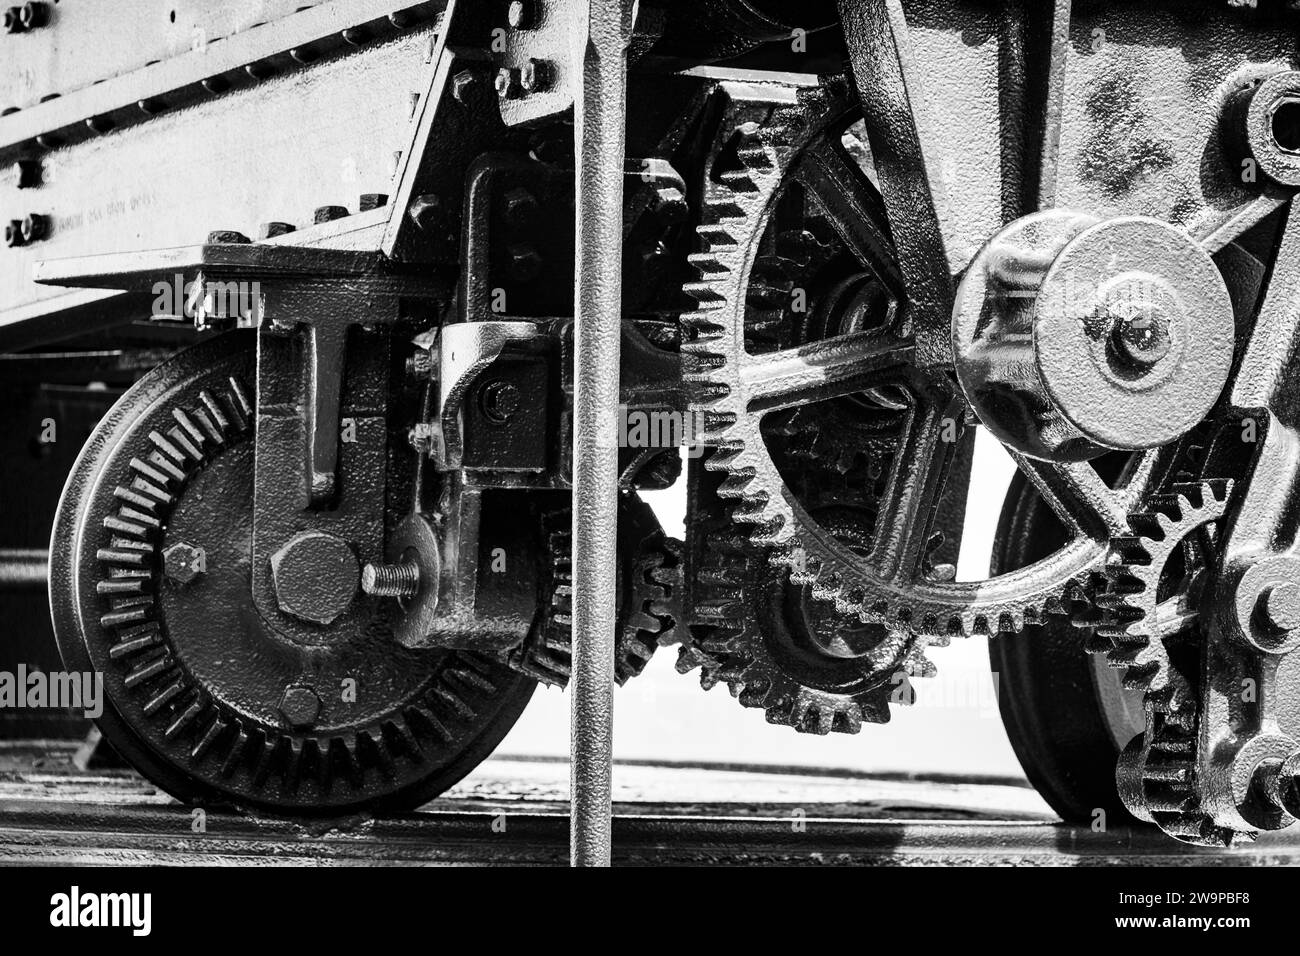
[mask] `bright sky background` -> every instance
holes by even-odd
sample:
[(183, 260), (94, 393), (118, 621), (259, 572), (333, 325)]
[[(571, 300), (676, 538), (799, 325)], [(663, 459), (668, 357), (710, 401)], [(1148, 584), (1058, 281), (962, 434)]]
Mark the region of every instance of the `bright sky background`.
[[(857, 770), (968, 773), (1020, 775), (1020, 769), (1005, 735), (994, 697), (985, 637), (972, 637), (930, 652), (940, 676), (916, 683), (919, 699), (914, 707), (894, 707), (890, 724), (865, 727), (859, 735), (810, 736), (767, 723), (761, 711), (740, 707), (723, 684), (706, 693), (698, 686), (698, 674), (678, 675), (674, 669), (676, 648), (660, 649), (642, 675), (616, 691), (615, 757), (851, 768)], [(962, 580), (986, 576), (997, 520), (1014, 466), (999, 444), (979, 428), (974, 469), (958, 575)], [(569, 696), (556, 689), (539, 689), (527, 711), (497, 752), (513, 755), (568, 755)], [(682, 537), (685, 480), (672, 489), (647, 496), (669, 535)]]

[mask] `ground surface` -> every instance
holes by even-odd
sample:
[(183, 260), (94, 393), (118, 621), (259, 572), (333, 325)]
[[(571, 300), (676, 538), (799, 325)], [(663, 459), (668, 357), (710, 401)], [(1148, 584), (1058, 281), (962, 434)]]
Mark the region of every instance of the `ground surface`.
[[(615, 860), (622, 864), (715, 863), (1102, 865), (1121, 863), (1205, 865), (1300, 864), (1300, 834), (1224, 853), (1187, 850), (1155, 833), (1123, 829), (1102, 834), (1058, 824), (1033, 792), (1015, 780), (934, 778), (729, 766), (633, 763), (615, 767)], [(147, 864), (559, 864), (568, 859), (567, 763), (539, 758), (494, 757), (448, 794), (414, 814), (388, 819), (352, 819), (312, 825), (210, 812), (198, 834), (192, 813), (128, 770), (77, 770), (71, 745), (28, 742), (0, 746), (0, 863)]]

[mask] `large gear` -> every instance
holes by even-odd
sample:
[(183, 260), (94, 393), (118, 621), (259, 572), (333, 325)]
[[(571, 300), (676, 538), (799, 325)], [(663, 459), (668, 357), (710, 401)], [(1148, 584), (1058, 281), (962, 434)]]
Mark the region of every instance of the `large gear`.
[[(831, 190), (860, 217), (877, 211), (879, 200), (848, 153), (836, 143), (852, 114), (843, 87), (833, 82), (799, 92), (797, 103), (771, 104), (760, 90), (724, 84), (727, 106), (713, 166), (706, 178), (699, 253), (691, 257), (702, 278), (686, 287), (699, 305), (681, 318), (692, 337), (683, 347), (693, 364), (686, 373), (713, 452), (707, 466), (727, 474), (717, 493), (729, 502), (747, 540), (842, 614), (856, 614), (864, 622), (921, 635), (924, 643), (945, 644), (953, 634), (1013, 632), (1062, 608), (1062, 594), (1088, 581), (1103, 565), (1109, 536), (1081, 537), (1042, 562), (990, 582), (960, 583), (924, 572), (937, 490), (908, 488), (910, 470), (932, 459), (941, 470), (956, 442), (939, 438), (944, 428), (958, 438), (965, 424), (964, 404), (950, 387), (912, 372), (904, 359), (887, 372), (873, 371), (870, 357), (861, 372), (844, 357), (855, 348), (873, 354), (908, 347), (895, 310), (890, 323), (773, 354), (754, 354), (746, 321), (749, 285), (773, 216), (791, 181), (810, 182)], [(875, 565), (841, 544), (814, 520), (790, 488), (765, 441), (760, 421), (764, 413), (807, 404), (831, 397), (819, 391), (794, 397), (775, 392), (805, 369), (830, 366), (822, 375), (837, 403), (866, 393), (905, 423), (894, 442), (903, 451), (886, 482), (900, 508), (913, 508), (915, 540), (904, 547), (889, 534), (879, 535), (881, 563)], [(890, 289), (892, 261), (886, 226), (856, 223), (851, 226), (831, 217), (837, 233)], [(856, 185), (834, 177), (856, 175)]]
[[(463, 777), (500, 739), (531, 697), (534, 682), (480, 653), (407, 650), (392, 642), (394, 607), (371, 602), (328, 645), (302, 647), (232, 595), (247, 591), (254, 458), (253, 337), (236, 331), (186, 351), (148, 374), (116, 404), (74, 469), (55, 537), (73, 544), (53, 554), (56, 633), (65, 662), (104, 675), (111, 702), (98, 723), (115, 747), (174, 795), (278, 812), (343, 813), (363, 809), (411, 809)], [(175, 548), (189, 551), (182, 574), (175, 570)]]

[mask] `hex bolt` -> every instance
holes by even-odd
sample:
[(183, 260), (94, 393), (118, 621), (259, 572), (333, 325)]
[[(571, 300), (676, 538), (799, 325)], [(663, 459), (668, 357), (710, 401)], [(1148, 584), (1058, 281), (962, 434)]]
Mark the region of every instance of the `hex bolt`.
[(7, 247), (13, 248), (21, 246), (25, 243), (22, 236), (22, 226), (23, 224), (21, 220), (12, 220), (5, 225), (5, 242)]
[(398, 564), (383, 564), (367, 563), (363, 569), (361, 579), (361, 588), (366, 594), (376, 597), (410, 599), (418, 594), (420, 583), (419, 566), (413, 562), (403, 562)]
[(21, 225), (21, 232), (24, 245), (42, 240), (49, 234), (49, 219), (45, 216), (33, 213), (26, 216)]
[(319, 531), (303, 531), (295, 535), (270, 557), (272, 580), (277, 603), (281, 611), (300, 620), (323, 626), (333, 624), (353, 603), (358, 584), (359, 568), (356, 556), (349, 542), (334, 535)]
[(485, 385), (480, 391), (479, 400), (483, 413), (489, 420), (498, 424), (508, 423), (520, 406), (520, 392), (514, 384), (504, 381), (494, 381)]
[(669, 226), (678, 224), (686, 220), (690, 212), (690, 208), (682, 191), (677, 186), (660, 186), (655, 191), (653, 202), (653, 209), (655, 214), (665, 226)]
[(163, 551), (163, 567), (165, 576), (175, 584), (182, 586), (189, 585), (203, 575), (206, 570), (206, 555), (203, 549), (182, 541), (169, 546)]
[(430, 231), (437, 222), (441, 204), (440, 196), (434, 194), (423, 194), (414, 198), (409, 205), (407, 214), (413, 223), (423, 231)]
[(373, 193), (371, 194), (361, 194), (359, 201), (359, 212), (366, 212), (385, 207), (389, 201), (389, 196), (386, 194)]
[(1268, 587), (1259, 596), (1256, 606), (1260, 621), (1277, 630), (1287, 632), (1300, 628), (1300, 585), (1289, 583), (1283, 583)]
[(285, 235), (290, 234), (296, 231), (296, 226), (283, 222), (273, 221), (259, 225), (258, 236), (260, 240), (265, 240)]
[(41, 166), (36, 160), (16, 160), (12, 168), (16, 187), (21, 189), (38, 187), (41, 183)]
[(532, 94), (546, 91), (550, 87), (553, 70), (552, 64), (548, 61), (534, 58), (530, 58), (518, 71), (519, 86), (525, 94)]
[(15, 34), (23, 32), (25, 28), (22, 23), (22, 8), (15, 6), (6, 9), (4, 13), (4, 31), (8, 34)]
[(520, 72), (518, 68), (512, 67), (503, 67), (498, 71), (495, 81), (495, 86), (498, 96), (503, 100), (518, 96), (520, 92)]
[(464, 104), (477, 80), (476, 74), (470, 70), (462, 70), (453, 77), (452, 84), (452, 96), (459, 103)]
[(509, 273), (514, 281), (522, 283), (532, 282), (540, 276), (544, 264), (542, 257), (535, 247), (530, 244), (515, 244), (508, 248), (508, 257)]
[(231, 230), (219, 230), (208, 233), (206, 244), (249, 244), (251, 240), (245, 235), (237, 231)]
[(292, 729), (310, 729), (319, 717), (321, 702), (315, 691), (307, 685), (297, 684), (286, 687), (279, 706), (280, 713)]
[(503, 199), (503, 213), (506, 221), (510, 226), (521, 229), (528, 229), (536, 224), (540, 210), (540, 206), (535, 196), (525, 188), (517, 187), (507, 192)]
[(312, 221), (316, 224), (323, 224), (348, 217), (350, 215), (349, 211), (346, 207), (334, 205), (328, 205), (317, 208), (314, 212)]
[(406, 361), (406, 371), (410, 377), (421, 380), (431, 378), (434, 372), (434, 362), (431, 352), (426, 349), (418, 349), (415, 353), (408, 357)]
[(21, 8), (20, 20), (24, 30), (32, 30), (47, 25), (50, 20), (50, 7), (48, 3), (30, 0)]

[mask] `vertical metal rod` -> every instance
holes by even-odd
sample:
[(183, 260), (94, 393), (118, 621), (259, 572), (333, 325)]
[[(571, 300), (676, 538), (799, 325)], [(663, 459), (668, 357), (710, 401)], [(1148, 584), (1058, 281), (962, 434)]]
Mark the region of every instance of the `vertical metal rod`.
[(612, 760), (617, 512), (617, 424), (620, 365), (622, 224), (626, 78), (624, 0), (589, 0), (588, 30), (582, 52), (583, 80), (581, 99), (576, 108), (577, 168), (575, 303), (575, 412), (573, 464), (573, 649), (571, 719), (571, 863), (575, 866), (608, 866), (611, 859), (611, 768)]

